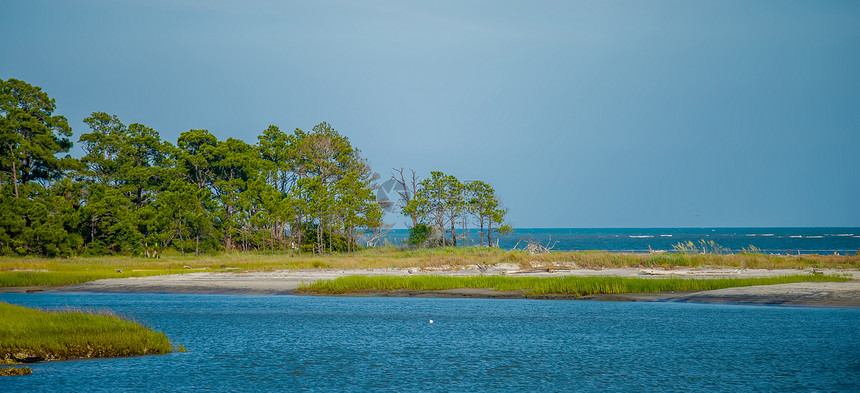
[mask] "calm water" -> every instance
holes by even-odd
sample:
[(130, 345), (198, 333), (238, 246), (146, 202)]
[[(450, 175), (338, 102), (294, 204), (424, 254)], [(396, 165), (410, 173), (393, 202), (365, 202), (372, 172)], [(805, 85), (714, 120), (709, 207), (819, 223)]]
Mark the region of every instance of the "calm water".
[(174, 343), (185, 345), (190, 352), (132, 358), (40, 363), (33, 366), (34, 376), (0, 380), (3, 391), (345, 391), (700, 391), (860, 391), (860, 309), (822, 309), (662, 303), (614, 303), (610, 302), (456, 299), (126, 294), (0, 294), (0, 300), (29, 306), (52, 307), (68, 305), (116, 310), (166, 333)]
[[(499, 247), (510, 250), (520, 242), (521, 249), (527, 240), (537, 241), (544, 245), (555, 243), (555, 251), (584, 250), (599, 250), (619, 252), (647, 252), (651, 250), (672, 251), (673, 245), (683, 242), (691, 241), (697, 245), (700, 240), (713, 241), (721, 246), (737, 252), (752, 245), (767, 253), (782, 254), (834, 254), (860, 253), (860, 228), (852, 227), (836, 227), (832, 228), (613, 228), (588, 229), (580, 228), (516, 228), (512, 234), (499, 237)], [(393, 244), (401, 244), (408, 236), (407, 230), (395, 230), (390, 233), (389, 240)], [(480, 241), (476, 230), (472, 229), (469, 238), (470, 244), (476, 244)]]

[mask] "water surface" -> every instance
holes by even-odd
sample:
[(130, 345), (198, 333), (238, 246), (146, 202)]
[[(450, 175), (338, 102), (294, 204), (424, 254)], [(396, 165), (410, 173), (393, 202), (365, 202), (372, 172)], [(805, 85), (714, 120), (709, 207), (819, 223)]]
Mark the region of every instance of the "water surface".
[[(740, 252), (753, 246), (765, 253), (776, 254), (849, 254), (860, 253), (860, 228), (852, 227), (834, 227), (830, 228), (516, 228), (512, 234), (492, 238), (494, 243), (498, 240), (498, 247), (505, 249), (511, 249), (519, 244), (519, 248), (523, 248), (527, 241), (534, 241), (546, 245), (554, 245), (554, 251), (569, 251), (596, 250), (618, 252), (627, 252), (672, 251), (674, 245), (691, 241), (696, 245), (701, 241), (714, 242), (729, 252)], [(396, 245), (402, 244), (408, 237), (408, 230), (392, 230), (387, 238), (390, 243)], [(481, 238), (474, 227), (468, 234), (469, 244), (478, 244)]]
[(3, 379), (3, 391), (474, 391), (592, 391), (608, 389), (630, 391), (857, 391), (860, 386), (860, 310), (665, 303), (632, 303), (518, 300), (130, 294), (46, 294), (0, 294), (0, 300), (22, 305), (43, 307), (72, 306), (112, 309), (166, 333), (175, 344), (184, 344), (188, 352), (161, 356), (41, 363), (33, 365), (34, 376)]

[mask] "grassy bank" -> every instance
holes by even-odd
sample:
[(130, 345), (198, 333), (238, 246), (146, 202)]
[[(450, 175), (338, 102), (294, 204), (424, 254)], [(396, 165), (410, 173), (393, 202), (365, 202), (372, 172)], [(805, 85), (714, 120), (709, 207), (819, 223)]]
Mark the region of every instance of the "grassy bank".
[(32, 370), (28, 367), (10, 367), (6, 368), (0, 368), (0, 376), (19, 376), (28, 375), (32, 374)]
[(96, 314), (73, 310), (43, 311), (0, 302), (0, 362), (18, 359), (43, 360), (56, 360), (82, 358), (131, 356), (150, 354), (162, 354), (171, 352), (172, 348), (168, 338), (162, 333), (156, 332), (141, 325), (118, 317), (110, 312), (103, 311)]
[(643, 293), (678, 291), (698, 291), (757, 285), (768, 285), (801, 282), (842, 282), (849, 279), (838, 276), (812, 275), (797, 275), (762, 278), (712, 279), (686, 279), (676, 278), (654, 279), (609, 277), (554, 277), (550, 278), (489, 276), (469, 277), (456, 277), (432, 275), (420, 275), (416, 276), (351, 276), (301, 285), (296, 293), (319, 294), (343, 294), (378, 291), (414, 290), (419, 291), (433, 291), (464, 288), (483, 288), (501, 291), (523, 291), (524, 296), (562, 295), (571, 296), (584, 296), (598, 294)]
[(470, 247), (405, 250), (391, 247), (365, 250), (354, 253), (316, 256), (286, 254), (238, 253), (196, 257), (166, 254), (160, 259), (118, 256), (106, 257), (81, 257), (66, 259), (26, 258), (0, 257), (0, 287), (49, 286), (65, 286), (101, 279), (201, 272), (234, 272), (321, 268), (340, 269), (373, 268), (417, 268), (429, 271), (436, 269), (459, 269), (476, 265), (514, 264), (524, 269), (548, 267), (562, 268), (677, 267), (715, 267), (785, 269), (814, 268), (841, 268), (860, 269), (860, 256), (817, 255), (777, 256), (758, 254), (735, 254), (731, 255), (662, 253), (648, 254), (622, 254), (603, 252), (560, 252), (538, 255), (530, 255), (524, 251), (512, 251), (488, 248)]

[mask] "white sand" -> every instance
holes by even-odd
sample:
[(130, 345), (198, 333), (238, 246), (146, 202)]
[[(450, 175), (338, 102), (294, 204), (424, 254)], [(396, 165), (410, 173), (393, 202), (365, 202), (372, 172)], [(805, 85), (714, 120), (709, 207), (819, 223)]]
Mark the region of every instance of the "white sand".
[[(157, 293), (213, 293), (236, 294), (291, 294), (300, 284), (352, 275), (364, 275), (368, 276), (389, 275), (402, 276), (416, 274), (428, 274), (458, 276), (495, 275), (543, 277), (562, 276), (603, 276), (661, 278), (669, 276), (707, 278), (733, 277), (740, 278), (804, 274), (812, 274), (811, 269), (802, 270), (732, 269), (613, 269), (597, 270), (583, 269), (561, 270), (519, 270), (515, 265), (501, 265), (482, 270), (477, 268), (471, 269), (422, 271), (418, 269), (365, 269), (337, 270), (323, 269), (244, 273), (192, 273), (180, 275), (158, 276), (101, 280), (55, 289), (64, 292), (134, 292)], [(734, 288), (685, 294), (661, 294), (657, 296), (625, 296), (613, 300), (649, 300), (658, 299), (691, 302), (726, 303), (785, 304), (860, 307), (860, 271), (828, 271), (824, 274), (846, 274), (852, 276), (855, 281), (843, 283), (803, 283)], [(455, 290), (423, 295), (487, 297), (497, 297), (493, 291)], [(405, 296), (422, 295), (415, 292), (407, 292)]]
[(860, 281), (838, 283), (834, 282), (807, 282), (747, 287), (739, 287), (699, 292), (667, 298), (663, 300), (689, 302), (708, 303), (774, 304), (785, 305), (825, 306), (840, 307), (860, 307)]

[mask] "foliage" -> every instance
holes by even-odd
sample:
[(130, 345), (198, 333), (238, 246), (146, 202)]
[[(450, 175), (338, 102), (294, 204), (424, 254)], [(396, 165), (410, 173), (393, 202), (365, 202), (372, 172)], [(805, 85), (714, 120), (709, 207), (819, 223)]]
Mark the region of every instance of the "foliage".
[[(58, 156), (72, 148), (71, 130), (65, 118), (54, 114), (55, 102), (40, 88), (15, 79), (0, 80), (0, 231), (0, 255), (74, 256), (79, 255), (136, 255), (157, 258), (172, 250), (197, 256), (202, 253), (264, 251), (270, 253), (310, 252), (318, 254), (357, 250), (360, 237), (367, 233), (383, 233), (382, 209), (373, 192), (378, 179), (358, 149), (328, 123), (319, 123), (309, 133), (298, 128), (289, 134), (272, 125), (262, 131), (254, 145), (238, 139), (220, 140), (206, 129), (192, 129), (181, 134), (174, 145), (162, 140), (157, 131), (141, 123), (126, 124), (115, 115), (95, 111), (83, 121), (89, 129), (78, 139), (84, 154), (79, 160)], [(506, 210), (501, 208), (493, 188), (480, 181), (462, 183), (454, 176), (436, 172), (419, 184), (414, 175), (411, 193), (403, 191), (402, 197), (414, 197), (402, 207), (415, 223), (431, 226), (441, 245), (467, 245), (469, 226), (474, 222), (479, 228), (482, 244), (492, 245), (493, 234), (511, 229), (502, 224)]]
[(7, 186), (0, 191), (0, 254), (13, 255), (24, 255), (33, 254), (51, 256), (67, 256), (75, 254), (84, 240), (75, 231), (79, 223), (79, 216), (69, 201), (58, 194), (62, 191), (62, 182), (52, 189), (46, 189), (37, 183), (30, 183), (19, 188), (30, 198), (16, 198)]
[(407, 242), (408, 245), (412, 247), (419, 247), (426, 244), (430, 236), (432, 231), (431, 227), (427, 225), (422, 223), (418, 223), (409, 229), (409, 236)]
[[(453, 176), (437, 171), (433, 171), (430, 178), (423, 179), (418, 185), (414, 195), (406, 202), (405, 198), (401, 213), (419, 220), (424, 224), (430, 226), (441, 235), (441, 245), (457, 245), (458, 239), (467, 240), (468, 225), (472, 222), (479, 226), (480, 245), (484, 245), (485, 237), (487, 246), (493, 246), (492, 239), (494, 233), (508, 233), (513, 229), (508, 225), (503, 225), (493, 229), (493, 224), (502, 224), (507, 210), (501, 207), (493, 188), (482, 181), (463, 183)], [(462, 228), (458, 234), (457, 225)]]
[[(223, 251), (262, 251), (287, 253), (297, 249), (321, 253), (354, 250), (362, 232), (382, 226), (382, 213), (372, 190), (375, 177), (357, 149), (328, 123), (319, 123), (310, 133), (297, 129), (288, 135), (273, 125), (263, 131), (255, 145), (231, 138), (221, 141), (207, 130), (192, 129), (181, 134), (175, 145), (162, 141), (157, 131), (141, 123), (124, 124), (117, 116), (96, 111), (83, 121), (89, 129), (79, 139), (84, 155), (80, 160), (56, 156), (69, 151), (71, 130), (64, 118), (53, 114), (55, 102), (39, 88), (14, 79), (0, 80), (0, 233), (0, 255), (28, 255), (61, 256), (118, 254), (158, 257), (171, 250), (197, 254)], [(317, 230), (313, 235), (303, 229), (309, 226)]]
[(56, 108), (55, 101), (39, 88), (12, 78), (5, 80), (0, 79), (0, 171), (7, 176), (16, 198), (26, 195), (20, 188), (32, 182), (51, 181), (61, 176), (63, 169), (69, 166), (68, 159), (57, 158), (56, 154), (68, 152), (72, 145), (68, 138), (71, 134), (71, 129), (63, 116), (52, 114)]

